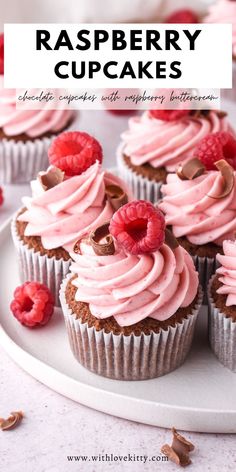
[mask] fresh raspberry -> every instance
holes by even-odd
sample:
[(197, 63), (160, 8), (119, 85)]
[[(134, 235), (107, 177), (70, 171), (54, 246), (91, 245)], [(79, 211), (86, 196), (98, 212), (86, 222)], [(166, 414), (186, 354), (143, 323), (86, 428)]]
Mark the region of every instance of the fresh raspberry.
[(107, 109), (106, 111), (114, 115), (123, 116), (133, 114), (135, 114), (135, 110), (127, 109)]
[(110, 223), (109, 230), (111, 234), (124, 248), (128, 252), (134, 255), (154, 252), (163, 244), (165, 237), (165, 220), (162, 212), (149, 202), (142, 200), (136, 200), (138, 201), (133, 201), (119, 208), (117, 212), (113, 216)]
[(216, 170), (214, 163), (219, 160), (224, 159), (236, 170), (236, 141), (234, 137), (230, 133), (226, 132), (218, 132), (207, 135), (203, 138), (198, 145), (195, 151), (195, 155), (200, 159), (205, 166), (207, 170)]
[(167, 17), (164, 21), (164, 23), (175, 23), (179, 24), (186, 23), (198, 23), (199, 21), (198, 17), (196, 13), (190, 9), (180, 9), (175, 11)]
[(4, 201), (3, 192), (2, 188), (0, 186), (0, 207), (2, 205)]
[(37, 282), (25, 282), (24, 284), (16, 288), (14, 292), (14, 298), (10, 305), (11, 310), (13, 314), (21, 324), (32, 328), (36, 326), (45, 325), (50, 319), (53, 313), (54, 309), (54, 297), (46, 286)]
[(103, 155), (102, 148), (97, 140), (85, 132), (80, 132), (74, 131), (72, 132), (66, 132), (62, 133), (56, 138), (54, 140), (49, 148), (48, 153), (50, 163), (64, 171), (67, 176), (79, 175), (82, 173), (98, 160), (101, 164)]
[(151, 117), (157, 119), (165, 121), (174, 121), (179, 120), (183, 118), (188, 115), (189, 115), (190, 111), (191, 110), (177, 110), (179, 109), (173, 110), (163, 110), (159, 109), (161, 110), (149, 110), (149, 113)]
[(0, 75), (3, 75), (4, 73), (4, 34), (2, 34), (4, 33), (0, 34)]

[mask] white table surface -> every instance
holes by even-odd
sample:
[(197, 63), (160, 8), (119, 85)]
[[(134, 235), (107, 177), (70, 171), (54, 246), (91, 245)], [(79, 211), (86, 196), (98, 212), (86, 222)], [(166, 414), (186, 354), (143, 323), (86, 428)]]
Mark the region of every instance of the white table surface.
[[(146, 471), (161, 470), (171, 472), (179, 469), (174, 464), (148, 461), (144, 464), (142, 461), (130, 462), (68, 462), (67, 456), (78, 455), (91, 455), (105, 454), (124, 455), (129, 454), (155, 456), (159, 455), (161, 447), (165, 442), (170, 443), (172, 434), (168, 430), (135, 423), (106, 415), (87, 408), (61, 396), (40, 383), (20, 369), (5, 353), (0, 346), (0, 416), (7, 417), (10, 412), (16, 410), (24, 410), (25, 417), (20, 427), (12, 431), (0, 432), (0, 471), (5, 472), (56, 472), (79, 471), (109, 471), (115, 465), (117, 471)], [(187, 438), (195, 444), (196, 450), (192, 455), (193, 464), (187, 469), (195, 472), (223, 472), (236, 470), (236, 446), (235, 435), (189, 433), (185, 432)], [(104, 162), (107, 167), (115, 164), (115, 150), (118, 143), (121, 130), (125, 129), (127, 119), (111, 115), (105, 112), (94, 112), (91, 119), (91, 112), (82, 112), (78, 124), (78, 128), (91, 133), (100, 139), (104, 149)], [(20, 197), (29, 193), (29, 186), (4, 186), (5, 204), (0, 209), (0, 226), (20, 205)]]

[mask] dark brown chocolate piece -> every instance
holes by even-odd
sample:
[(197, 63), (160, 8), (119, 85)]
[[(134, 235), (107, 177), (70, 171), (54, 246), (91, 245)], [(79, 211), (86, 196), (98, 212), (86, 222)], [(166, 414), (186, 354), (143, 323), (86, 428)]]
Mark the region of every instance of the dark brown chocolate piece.
[(165, 244), (167, 244), (172, 250), (176, 249), (179, 245), (179, 243), (173, 234), (170, 230), (166, 228), (165, 231)]
[[(112, 255), (115, 253), (115, 248), (114, 241), (112, 236), (109, 232), (109, 223), (105, 223), (96, 229), (95, 231), (91, 232), (90, 237), (90, 242), (96, 254), (101, 256)], [(100, 241), (105, 238), (106, 242), (100, 243)]]
[(211, 110), (193, 110), (190, 112), (191, 116), (192, 116), (196, 118), (202, 117), (206, 117), (206, 119), (209, 115)]
[(233, 169), (228, 162), (222, 159), (216, 162), (215, 165), (220, 172), (224, 180), (224, 184), (222, 192), (218, 195), (214, 196), (215, 195), (207, 195), (210, 197), (214, 199), (220, 199), (224, 198), (230, 194), (234, 187), (234, 171)]
[(198, 177), (203, 174), (204, 174), (205, 170), (205, 167), (203, 163), (197, 158), (193, 158), (187, 162), (182, 166), (183, 165), (180, 165), (177, 171), (177, 173), (178, 177), (182, 180), (192, 180)]
[(49, 168), (47, 172), (43, 172), (39, 174), (38, 175), (38, 179), (40, 182), (44, 190), (46, 191), (54, 187), (63, 181), (64, 177), (64, 172), (62, 171), (58, 168), (53, 166), (54, 167)]
[(189, 453), (194, 450), (194, 445), (176, 431), (176, 430), (173, 426), (172, 431), (173, 435), (172, 444), (171, 446), (170, 446), (166, 444), (161, 448), (161, 452), (166, 455), (169, 459), (170, 460), (183, 467), (184, 467), (191, 464), (191, 460), (189, 457)]
[(127, 195), (121, 187), (117, 185), (109, 184), (111, 185), (106, 185), (105, 190), (105, 191), (107, 198), (110, 202), (114, 210), (118, 210), (119, 208), (127, 203), (128, 203), (128, 199)]
[(16, 412), (12, 412), (10, 416), (6, 419), (0, 418), (0, 427), (2, 431), (5, 431), (13, 429), (19, 425), (19, 424), (22, 420), (23, 416), (23, 412), (22, 411), (18, 411)]

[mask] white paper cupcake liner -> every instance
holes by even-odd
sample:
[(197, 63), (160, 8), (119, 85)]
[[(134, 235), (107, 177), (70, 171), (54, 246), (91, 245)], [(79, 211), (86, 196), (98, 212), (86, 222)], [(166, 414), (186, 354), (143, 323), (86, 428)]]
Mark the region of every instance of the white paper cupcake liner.
[(79, 363), (89, 370), (99, 375), (118, 380), (141, 380), (155, 378), (168, 373), (180, 366), (184, 361), (188, 353), (191, 346), (195, 324), (202, 301), (202, 291), (200, 287), (199, 291), (199, 295), (195, 306), (187, 318), (183, 320), (174, 327), (170, 326), (167, 330), (163, 330), (159, 333), (152, 333), (148, 335), (142, 333), (139, 337), (133, 334), (126, 336), (122, 334), (116, 335), (111, 332), (107, 334), (103, 329), (98, 331), (93, 327), (89, 327), (87, 323), (83, 323), (76, 318), (66, 301), (65, 294), (65, 289), (72, 275), (68, 274), (61, 287), (60, 294), (60, 299), (72, 352)]
[(137, 174), (131, 169), (127, 165), (124, 160), (123, 155), (123, 150), (124, 146), (122, 142), (117, 151), (117, 159), (119, 174), (122, 179), (126, 182), (131, 189), (135, 198), (138, 199), (147, 200), (155, 204), (161, 197), (161, 187), (164, 182), (158, 182), (152, 181), (147, 178)]
[(211, 348), (214, 353), (222, 364), (229, 369), (234, 372), (236, 372), (236, 323), (230, 318), (228, 318), (216, 307), (211, 294), (211, 289), (213, 280), (215, 276), (215, 274), (210, 280), (208, 287), (209, 316), (209, 340)]
[(204, 291), (207, 287), (208, 282), (211, 277), (215, 272), (218, 265), (216, 258), (202, 257), (196, 256), (192, 256), (197, 272), (198, 270), (199, 276), (199, 282), (203, 288)]
[(236, 61), (233, 62), (232, 73), (232, 89), (221, 89), (221, 98), (229, 100), (236, 102)]
[(17, 251), (19, 267), (19, 273), (21, 282), (23, 283), (27, 281), (36, 281), (44, 284), (48, 287), (55, 298), (55, 305), (60, 307), (59, 292), (61, 284), (68, 273), (71, 264), (71, 260), (66, 261), (62, 259), (57, 260), (54, 256), (49, 258), (47, 255), (42, 255), (38, 252), (35, 252), (34, 249), (30, 249), (20, 238), (17, 232), (16, 225), (16, 219), (17, 215), (14, 216), (11, 227), (13, 241)]
[[(0, 183), (6, 184), (25, 183), (29, 182), (36, 177), (39, 172), (46, 170), (49, 165), (48, 156), (48, 149), (52, 141), (59, 133), (55, 134), (50, 137), (41, 138), (34, 140), (29, 140), (25, 142), (19, 141), (15, 141), (12, 139), (4, 139), (0, 140)], [(62, 132), (71, 130), (74, 125), (74, 120), (66, 126)]]

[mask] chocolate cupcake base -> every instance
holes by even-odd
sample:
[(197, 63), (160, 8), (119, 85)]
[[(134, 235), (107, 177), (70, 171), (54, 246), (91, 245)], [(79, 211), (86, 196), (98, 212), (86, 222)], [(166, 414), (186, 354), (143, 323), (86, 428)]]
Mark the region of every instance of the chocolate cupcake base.
[(147, 167), (143, 166), (137, 167), (130, 165), (127, 157), (123, 155), (123, 144), (121, 144), (117, 151), (117, 159), (119, 174), (122, 179), (126, 182), (131, 189), (135, 198), (138, 199), (147, 200), (155, 204), (161, 197), (161, 187), (164, 182), (165, 184), (167, 171), (163, 168), (158, 171), (152, 168), (151, 170)]
[[(189, 308), (189, 313), (180, 321), (168, 326), (166, 329), (161, 328), (158, 332), (151, 331), (147, 335), (144, 331), (139, 334), (132, 332), (129, 334), (109, 330), (108, 327), (99, 328), (96, 324), (96, 318), (93, 324), (89, 321), (85, 321), (82, 316), (80, 319), (73, 311), (69, 302), (68, 302), (67, 289), (74, 275), (68, 274), (61, 287), (60, 294), (60, 299), (72, 352), (79, 363), (87, 369), (99, 375), (110, 378), (120, 380), (142, 380), (154, 378), (167, 374), (181, 365), (184, 361), (188, 353), (191, 346), (194, 330), (196, 320), (202, 300), (202, 291), (200, 290), (194, 306)], [(88, 305), (83, 304), (83, 309), (88, 311)]]
[[(205, 245), (199, 246), (195, 245), (189, 242), (186, 237), (177, 238), (180, 245), (186, 249), (186, 250), (191, 256), (194, 262), (196, 269), (199, 274), (199, 281), (201, 285), (204, 289), (206, 288), (210, 278), (215, 272), (218, 265), (216, 258), (216, 253), (222, 253), (222, 247), (218, 246), (213, 243), (203, 244)], [(206, 294), (203, 301), (207, 303), (207, 299)]]
[(59, 259), (56, 255), (46, 254), (48, 253), (42, 254), (41, 248), (36, 249), (36, 247), (29, 247), (19, 234), (16, 219), (19, 213), (19, 211), (13, 219), (11, 227), (12, 236), (18, 257), (20, 279), (22, 283), (29, 281), (36, 281), (44, 284), (48, 287), (55, 298), (55, 305), (60, 306), (59, 294), (60, 286), (63, 280), (68, 273), (71, 263), (70, 257), (66, 260), (61, 257)]
[(226, 307), (226, 296), (217, 294), (216, 291), (220, 284), (218, 277), (214, 275), (211, 279), (208, 286), (208, 303), (209, 309), (208, 313), (209, 319), (209, 342), (212, 350), (218, 359), (222, 364), (233, 372), (236, 372), (236, 310), (231, 307)]

